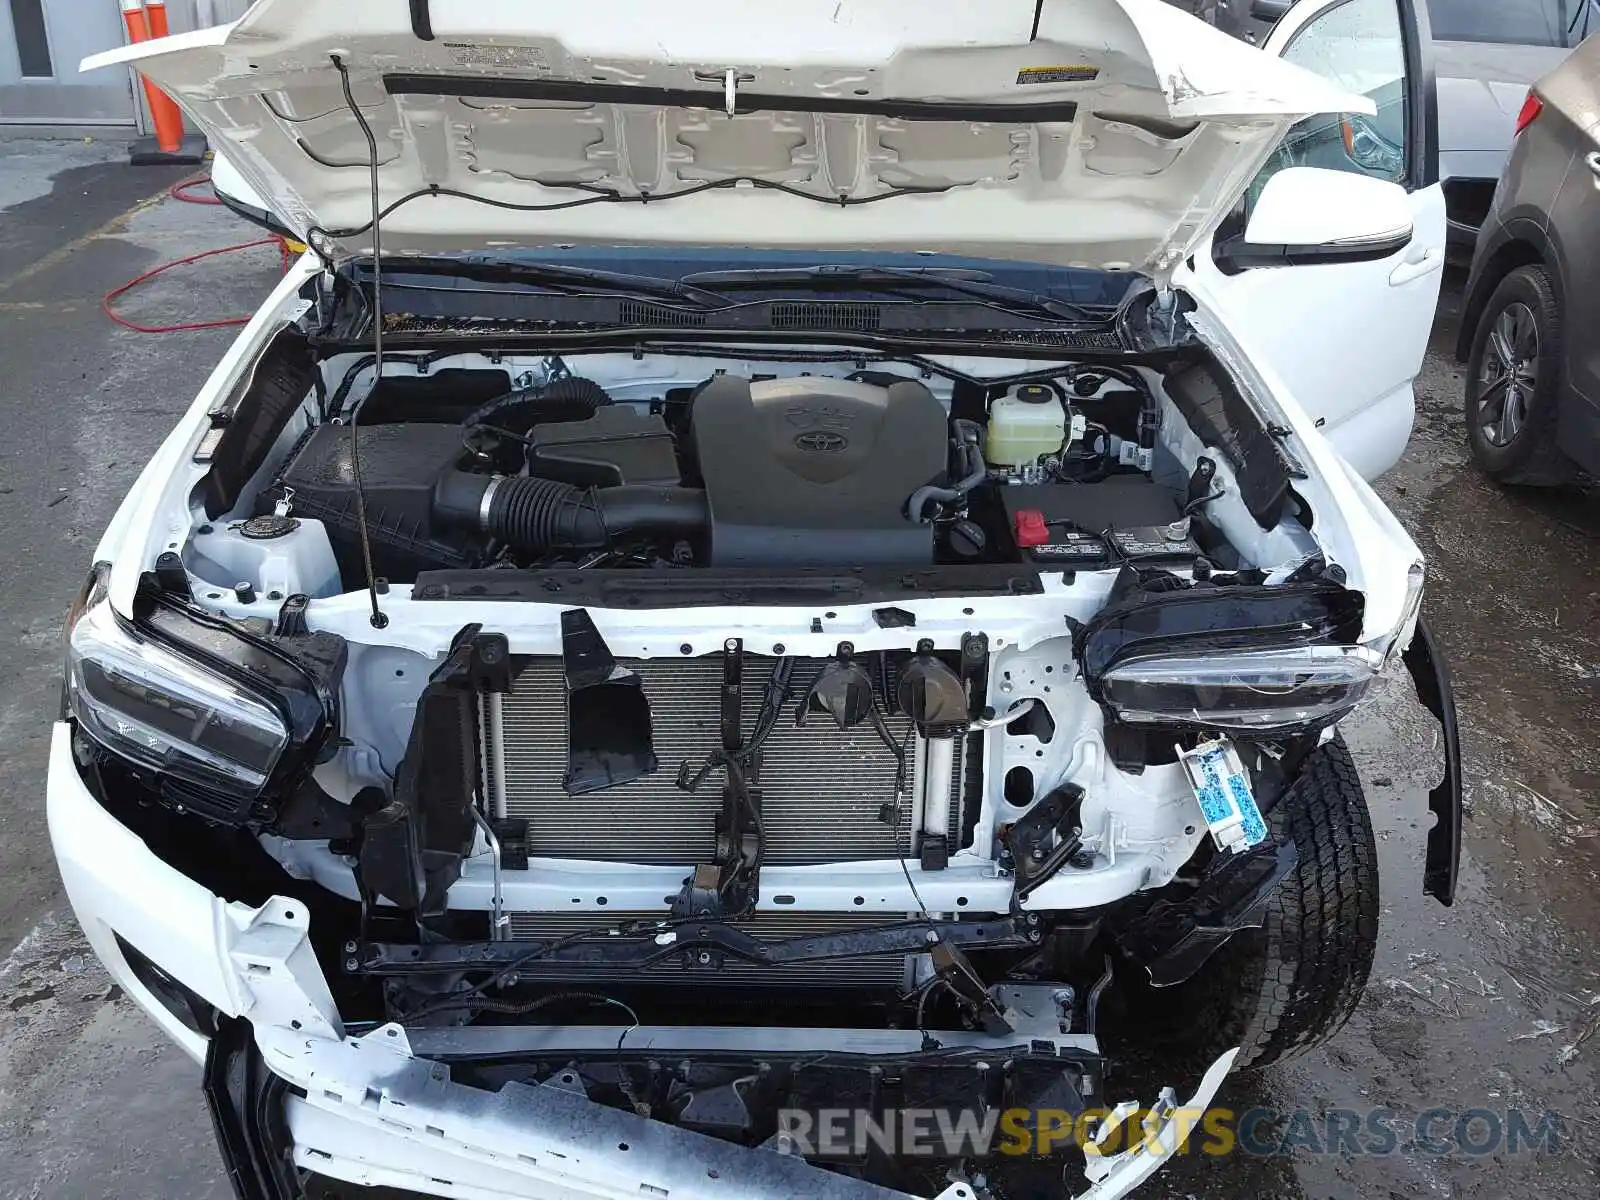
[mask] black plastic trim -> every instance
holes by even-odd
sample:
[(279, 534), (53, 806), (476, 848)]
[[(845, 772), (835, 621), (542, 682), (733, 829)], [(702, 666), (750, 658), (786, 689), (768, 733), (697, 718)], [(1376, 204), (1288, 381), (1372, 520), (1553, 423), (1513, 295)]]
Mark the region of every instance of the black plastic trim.
[(901, 955), (927, 948), (931, 941), (973, 949), (1024, 949), (1038, 941), (1037, 929), (1014, 917), (955, 921), (913, 920), (864, 929), (764, 940), (723, 919), (671, 918), (663, 912), (661, 920), (671, 922), (677, 936), (663, 942), (658, 929), (643, 921), (638, 931), (582, 939), (471, 941), (437, 941), (420, 944), (369, 941), (361, 944), (353, 967), (346, 963), (346, 974), (402, 977), (447, 974), (476, 969), (520, 969), (535, 963), (638, 968), (676, 959), (703, 948), (729, 959), (778, 967), (883, 955)]
[(1408, 189), (1416, 192), (1439, 181), (1439, 123), (1431, 21), (1426, 3), (1419, 0), (1396, 0), (1400, 11), (1402, 36), (1407, 39), (1405, 49), (1409, 90), (1407, 112)]
[(793, 569), (713, 568), (668, 572), (621, 569), (451, 570), (420, 572), (411, 595), (418, 601), (519, 601), (605, 608), (661, 609), (744, 604), (820, 605), (896, 603), (915, 598), (1035, 595), (1043, 591), (1041, 573), (1029, 567), (1004, 565), (952, 565), (926, 568), (797, 568)]
[(1429, 807), (1436, 820), (1428, 833), (1424, 869), (1424, 892), (1446, 906), (1452, 906), (1458, 882), (1463, 804), (1463, 784), (1459, 727), (1448, 666), (1426, 621), (1419, 617), (1414, 638), (1402, 657), (1414, 681), (1419, 700), (1440, 721), (1444, 748), (1444, 778), (1429, 792)]
[(1331, 265), (1379, 261), (1386, 259), (1403, 250), (1413, 240), (1414, 230), (1382, 239), (1355, 243), (1293, 244), (1260, 244), (1248, 242), (1242, 236), (1215, 246), (1213, 257), (1218, 267), (1226, 273), (1234, 273), (1250, 268)]
[(419, 40), (430, 41), (435, 39), (431, 18), (430, 0), (409, 0), (410, 20), (413, 33)]
[[(636, 105), (725, 110), (725, 96), (721, 90), (652, 87), (573, 81), (520, 79), (472, 76), (392, 73), (383, 78), (389, 95), (464, 96), (501, 99)], [(740, 115), (766, 111), (865, 115), (915, 121), (1042, 123), (1071, 123), (1079, 107), (1073, 100), (1016, 104), (806, 96), (740, 92), (736, 94), (735, 113)]]
[(1176, 905), (1158, 900), (1141, 910), (1127, 925), (1116, 930), (1117, 939), (1127, 954), (1145, 967), (1152, 987), (1161, 988), (1177, 985), (1194, 976), (1215, 953), (1241, 930), (1262, 928), (1266, 922), (1266, 905), (1281, 882), (1299, 863), (1299, 851), (1294, 841), (1268, 842), (1242, 855), (1215, 858), (1199, 884)]
[(1163, 381), (1168, 397), (1203, 444), (1218, 449), (1234, 469), (1240, 498), (1262, 529), (1274, 528), (1281, 519), (1297, 469), (1279, 439), (1273, 436), (1256, 410), (1216, 359), (1205, 359), (1167, 372)]
[(284, 325), (271, 337), (245, 373), (233, 396), (210, 414), (215, 440), (208, 448), (209, 470), (202, 484), (206, 517), (215, 521), (235, 507), (249, 482), (310, 392), (317, 377), (317, 363), (305, 333), (293, 325)]
[(213, 192), (219, 202), (244, 220), (257, 225), (276, 235), (288, 238), (297, 242), (303, 240), (303, 235), (291, 228), (268, 210), (254, 207), (243, 202), (222, 191), (213, 184)]
[(119, 934), (113, 933), (116, 944), (132, 973), (153, 997), (175, 1018), (191, 1031), (203, 1037), (215, 1037), (219, 1014), (211, 1004), (158, 965)]
[(292, 1159), (292, 1139), (288, 1131), (284, 1102), (290, 1090), (290, 1084), (269, 1072), (256, 1046), (249, 1021), (224, 1017), (208, 1046), (202, 1088), (226, 1172), (237, 1200), (298, 1200), (303, 1195)]

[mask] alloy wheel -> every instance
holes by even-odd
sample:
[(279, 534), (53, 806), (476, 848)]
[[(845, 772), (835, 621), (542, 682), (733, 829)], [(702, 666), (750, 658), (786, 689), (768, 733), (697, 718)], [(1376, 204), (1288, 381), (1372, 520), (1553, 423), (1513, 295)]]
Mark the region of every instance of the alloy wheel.
[(1511, 443), (1525, 425), (1538, 379), (1539, 331), (1533, 312), (1528, 305), (1519, 301), (1509, 305), (1497, 316), (1489, 333), (1478, 377), (1478, 423), (1484, 438), (1491, 446), (1504, 447)]

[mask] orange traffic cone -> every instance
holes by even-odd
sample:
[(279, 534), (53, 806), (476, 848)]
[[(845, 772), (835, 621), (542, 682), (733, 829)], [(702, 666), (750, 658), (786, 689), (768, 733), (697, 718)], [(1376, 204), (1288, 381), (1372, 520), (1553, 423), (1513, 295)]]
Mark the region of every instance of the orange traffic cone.
[[(203, 161), (205, 149), (204, 139), (198, 136), (185, 138), (181, 113), (175, 102), (149, 80), (141, 77), (155, 129), (155, 136), (138, 139), (130, 145), (130, 162), (134, 165), (179, 164), (197, 164)], [(135, 43), (167, 36), (169, 30), (165, 0), (119, 0), (130, 40)]]

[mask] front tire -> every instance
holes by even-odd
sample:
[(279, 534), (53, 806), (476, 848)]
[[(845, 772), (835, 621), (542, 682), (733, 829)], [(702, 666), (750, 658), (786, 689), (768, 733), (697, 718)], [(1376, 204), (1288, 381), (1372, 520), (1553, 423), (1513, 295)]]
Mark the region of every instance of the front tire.
[(1465, 416), (1472, 453), (1487, 474), (1503, 484), (1551, 487), (1568, 481), (1574, 466), (1558, 447), (1557, 432), (1564, 348), (1564, 320), (1549, 270), (1535, 263), (1518, 268), (1506, 276), (1491, 295), (1476, 329), (1466, 376)]
[(1153, 1057), (1197, 1074), (1232, 1046), (1241, 1047), (1234, 1069), (1261, 1067), (1302, 1052), (1333, 1037), (1354, 1010), (1370, 974), (1378, 932), (1379, 889), (1376, 847), (1369, 813), (1355, 765), (1342, 739), (1337, 737), (1310, 753), (1301, 773), (1269, 815), (1268, 826), (1275, 835), (1292, 839), (1299, 853), (1299, 863), (1270, 896), (1263, 928), (1237, 932), (1189, 979), (1172, 987), (1154, 988), (1139, 965), (1125, 962), (1118, 973), (1120, 1039), (1128, 1042), (1127, 1052), (1138, 1059)]

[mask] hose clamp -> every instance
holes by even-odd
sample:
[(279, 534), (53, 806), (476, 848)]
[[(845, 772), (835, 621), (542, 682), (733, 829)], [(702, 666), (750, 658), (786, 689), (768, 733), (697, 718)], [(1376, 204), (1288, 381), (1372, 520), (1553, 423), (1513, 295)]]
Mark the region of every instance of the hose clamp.
[(504, 477), (496, 475), (491, 478), (481, 497), (478, 512), (479, 525), (485, 530), (489, 529), (490, 515), (493, 498)]

